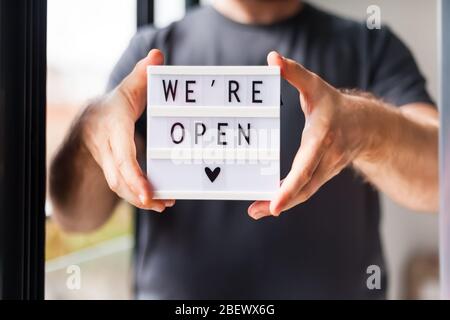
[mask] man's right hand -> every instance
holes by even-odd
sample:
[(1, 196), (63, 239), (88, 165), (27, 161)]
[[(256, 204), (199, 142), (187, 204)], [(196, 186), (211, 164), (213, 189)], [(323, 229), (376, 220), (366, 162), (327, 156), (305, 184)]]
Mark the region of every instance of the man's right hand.
[(82, 143), (90, 153), (102, 170), (109, 187), (120, 197), (137, 207), (161, 212), (167, 207), (174, 206), (175, 200), (152, 200), (152, 188), (146, 176), (142, 171), (137, 160), (136, 146), (134, 137), (135, 123), (145, 109), (147, 92), (147, 75), (146, 70), (148, 65), (159, 65), (164, 63), (163, 53), (153, 48), (146, 57), (138, 62), (132, 72), (111, 92), (86, 109), (81, 118), (81, 137)]

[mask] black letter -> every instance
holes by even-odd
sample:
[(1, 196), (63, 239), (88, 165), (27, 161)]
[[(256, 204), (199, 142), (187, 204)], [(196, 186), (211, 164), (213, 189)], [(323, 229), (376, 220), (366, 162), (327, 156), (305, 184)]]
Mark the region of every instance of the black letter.
[(178, 81), (179, 80), (175, 80), (175, 87), (172, 86), (172, 80), (169, 80), (169, 84), (167, 89), (166, 87), (166, 83), (164, 79), (163, 78), (163, 83), (164, 91), (166, 102), (168, 101), (169, 94), (169, 90), (172, 96), (172, 98), (173, 102), (175, 99), (177, 87)]
[[(172, 140), (175, 144), (179, 144), (183, 141), (184, 137), (185, 131), (183, 124), (176, 122), (171, 128), (171, 136)], [(181, 136), (179, 140), (175, 140), (174, 135), (175, 127), (178, 126), (181, 128), (182, 132)]]
[(228, 123), (218, 123), (218, 132), (217, 141), (218, 145), (227, 145), (227, 142), (225, 141), (221, 141), (221, 136), (225, 136), (226, 134), (226, 133), (221, 131), (221, 127), (226, 126), (224, 127), (228, 126)]
[(194, 84), (197, 82), (194, 80), (187, 80), (185, 84), (186, 88), (185, 96), (186, 98), (186, 104), (187, 102), (191, 103), (195, 103), (197, 101), (194, 99), (189, 99), (189, 93), (193, 93), (194, 91), (189, 89), (189, 84)]
[[(240, 100), (237, 94), (237, 92), (239, 89), (239, 84), (238, 82), (234, 80), (230, 80), (229, 83), (228, 90), (229, 88), (229, 99), (228, 99), (231, 104), (232, 101), (231, 94), (234, 94), (235, 98), (236, 98), (237, 102), (240, 102)], [(231, 88), (232, 86), (233, 83), (235, 86), (235, 88), (233, 89)]]
[[(202, 122), (199, 122), (195, 123), (195, 144), (199, 143), (198, 142), (198, 137), (203, 136), (205, 134), (206, 128), (205, 124), (201, 123)], [(198, 129), (201, 125), (202, 129), (202, 131), (201, 134), (198, 130)]]
[(255, 103), (262, 103), (263, 101), (255, 98), (256, 94), (259, 94), (260, 92), (260, 90), (256, 90), (255, 85), (258, 84), (263, 84), (263, 81), (252, 81), (252, 102)]
[(247, 135), (245, 135), (243, 128), (242, 129), (241, 124), (238, 124), (239, 137), (238, 142), (239, 140), (239, 145), (241, 145), (241, 136), (245, 136), (244, 137), (247, 142), (249, 146), (250, 144), (250, 123), (248, 123), (247, 126)]

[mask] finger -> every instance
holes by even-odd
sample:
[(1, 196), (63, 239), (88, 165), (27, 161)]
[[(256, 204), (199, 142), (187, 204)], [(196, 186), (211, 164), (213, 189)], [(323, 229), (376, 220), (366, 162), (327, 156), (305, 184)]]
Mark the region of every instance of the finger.
[(331, 179), (327, 166), (323, 165), (318, 168), (315, 173), (313, 177), (304, 187), (297, 195), (295, 203), (288, 205), (288, 208), (303, 203), (311, 198), (319, 189), (322, 186)]
[(113, 191), (121, 198), (135, 206), (144, 209), (153, 210), (159, 212), (163, 212), (165, 208), (165, 204), (161, 201), (150, 201), (145, 204), (147, 205), (142, 205), (139, 198), (131, 191), (120, 173), (117, 169), (114, 159), (110, 151), (109, 153), (104, 153), (102, 164), (102, 167), (108, 184)]
[(152, 188), (147, 178), (143, 173), (137, 161), (136, 154), (136, 147), (134, 141), (134, 127), (129, 124), (121, 123), (118, 129), (111, 132), (109, 143), (113, 158), (116, 166), (128, 187), (140, 201), (141, 205), (146, 206), (152, 198)]
[(304, 130), (300, 147), (295, 157), (290, 171), (284, 180), (274, 199), (270, 202), (270, 212), (277, 217), (286, 207), (297, 194), (311, 179), (325, 151), (328, 147), (328, 142), (326, 138), (326, 133), (314, 127), (309, 127)]
[(269, 66), (280, 66), (281, 75), (292, 85), (304, 94), (314, 89), (320, 79), (319, 77), (305, 68), (300, 64), (293, 60), (284, 57), (275, 51), (273, 51), (268, 54), (267, 60)]
[(134, 206), (141, 208), (142, 209), (151, 210), (159, 212), (163, 212), (166, 208), (171, 207), (173, 207), (175, 203), (175, 200), (164, 200), (150, 199), (147, 203), (146, 205), (141, 205), (139, 204)]
[(342, 157), (338, 157), (336, 161), (336, 158), (332, 152), (327, 152), (323, 157), (319, 165), (310, 181), (309, 181), (297, 195), (298, 199), (298, 203), (304, 202), (311, 198), (321, 187), (334, 177), (340, 173), (345, 166), (345, 164)]
[[(120, 186), (119, 190), (122, 192), (122, 196), (135, 206), (144, 209), (154, 210), (160, 212), (161, 212), (167, 207), (171, 207), (175, 204), (175, 200), (156, 200), (152, 199), (152, 193), (151, 186), (148, 180), (142, 172), (140, 167), (136, 159), (136, 152), (134, 144), (129, 142), (121, 136), (115, 138), (116, 143), (112, 144), (110, 140), (110, 150), (112, 162), (119, 178)], [(117, 132), (126, 132), (126, 130), (117, 130)], [(128, 150), (126, 151), (119, 152), (120, 150)]]
[(305, 202), (311, 198), (321, 187), (333, 177), (334, 166), (327, 155), (325, 154), (319, 164), (312, 177), (309, 181), (297, 194), (289, 203), (285, 205), (283, 211), (288, 210), (295, 206)]
[(162, 200), (150, 199), (147, 203), (146, 205), (141, 205), (140, 203), (136, 204), (132, 204), (135, 206), (142, 209), (156, 211), (162, 213), (168, 207), (172, 207), (174, 204), (174, 202), (166, 202), (166, 200)]
[(172, 199), (168, 200), (163, 200), (164, 203), (166, 207), (173, 207), (175, 205), (176, 201), (175, 199)]
[(301, 189), (293, 200), (288, 204), (286, 206), (284, 210), (287, 210), (299, 204), (303, 203), (307, 201), (324, 185), (334, 177), (340, 173), (342, 169), (346, 167), (346, 163), (343, 157), (336, 156), (336, 154), (330, 151), (325, 153), (320, 162), (317, 168), (309, 182)]
[(142, 113), (146, 105), (147, 85), (147, 66), (152, 65), (160, 65), (164, 63), (164, 57), (161, 51), (157, 49), (152, 49), (147, 56), (138, 62), (133, 70), (121, 83), (118, 88), (119, 92), (123, 93), (126, 98), (135, 111), (135, 120), (137, 120)]
[(255, 201), (249, 206), (248, 211), (249, 216), (256, 220), (266, 216), (270, 216), (271, 214), (269, 209), (270, 201)]
[(106, 180), (111, 190), (117, 194), (121, 198), (125, 200), (135, 206), (143, 209), (147, 209), (156, 211), (160, 212), (164, 211), (165, 207), (164, 203), (161, 201), (150, 201), (144, 206), (140, 203), (140, 199), (131, 191), (117, 168), (113, 157), (111, 152), (106, 150), (103, 152), (102, 163), (102, 167), (104, 174)]
[[(248, 211), (249, 216), (256, 220), (257, 220), (265, 216), (269, 216), (271, 215), (270, 208), (270, 201), (255, 201), (249, 206)], [(285, 180), (280, 180), (280, 186), (284, 181)]]

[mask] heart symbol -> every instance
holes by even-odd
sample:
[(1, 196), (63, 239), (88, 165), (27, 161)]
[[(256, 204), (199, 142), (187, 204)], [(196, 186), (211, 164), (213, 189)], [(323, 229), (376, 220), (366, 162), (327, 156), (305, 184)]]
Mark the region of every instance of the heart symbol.
[(214, 182), (219, 174), (221, 170), (220, 167), (216, 167), (213, 171), (208, 167), (206, 167), (205, 170), (206, 175), (207, 175), (211, 182)]

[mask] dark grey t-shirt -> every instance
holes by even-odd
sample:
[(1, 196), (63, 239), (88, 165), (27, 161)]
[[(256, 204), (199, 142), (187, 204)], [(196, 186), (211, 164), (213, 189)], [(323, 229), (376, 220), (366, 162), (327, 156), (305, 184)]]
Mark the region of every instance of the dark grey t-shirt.
[[(138, 213), (136, 253), (135, 260), (136, 292), (138, 298), (197, 299), (260, 298), (286, 299), (309, 298), (383, 298), (386, 290), (386, 274), (379, 233), (380, 212), (377, 192), (350, 169), (346, 169), (320, 189), (309, 201), (290, 210), (279, 217), (254, 221), (246, 215), (250, 202), (228, 201), (179, 201), (163, 215), (143, 212)], [(267, 52), (274, 50), (298, 61), (338, 88), (356, 88), (369, 91), (398, 106), (414, 102), (432, 102), (425, 88), (425, 83), (408, 49), (387, 27), (377, 30), (368, 30), (365, 25), (340, 18), (306, 5), (301, 12), (286, 20), (269, 26), (246, 25), (233, 22), (209, 7), (203, 7), (189, 13), (181, 20), (163, 29), (145, 28), (138, 32), (114, 69), (107, 89), (113, 88), (130, 72), (137, 61), (146, 55), (152, 47), (163, 50), (168, 65), (265, 65)], [(281, 175), (286, 176), (299, 145), (304, 121), (296, 90), (282, 80), (281, 137)], [(367, 267), (374, 264), (380, 266), (382, 271), (382, 290), (369, 290), (366, 285)], [(137, 124), (137, 132), (145, 138), (145, 113)]]

